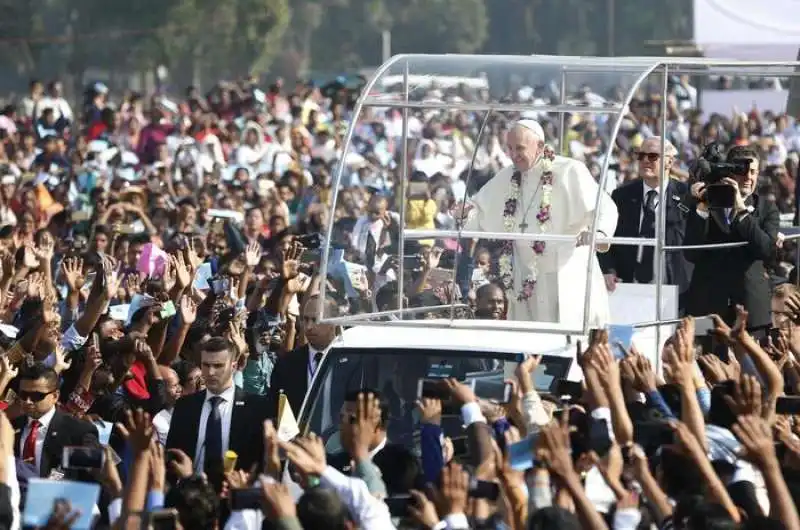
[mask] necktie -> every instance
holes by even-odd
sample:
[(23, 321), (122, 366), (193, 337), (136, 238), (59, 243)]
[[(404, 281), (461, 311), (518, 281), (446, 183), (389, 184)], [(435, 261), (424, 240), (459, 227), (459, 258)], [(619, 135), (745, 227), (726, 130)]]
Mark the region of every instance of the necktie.
[(323, 352), (316, 352), (314, 356), (314, 374), (318, 369), (323, 356)]
[(30, 431), (24, 443), (22, 457), (24, 462), (35, 464), (35, 447), (38, 435), (38, 431), (41, 423), (37, 420), (32, 420), (30, 424)]
[[(655, 202), (658, 194), (656, 190), (648, 190), (644, 206), (639, 236), (643, 238), (655, 238), (656, 233), (655, 226), (656, 217), (655, 214)], [(641, 262), (636, 265), (635, 278), (638, 283), (648, 284), (652, 282), (653, 278), (653, 270), (654, 246), (645, 246), (643, 249)]]
[(222, 424), (219, 406), (223, 400), (220, 396), (213, 396), (208, 400), (211, 406), (211, 410), (207, 419), (205, 437), (205, 448), (204, 469), (209, 479), (212, 484), (221, 484), (223, 472), (222, 439)]

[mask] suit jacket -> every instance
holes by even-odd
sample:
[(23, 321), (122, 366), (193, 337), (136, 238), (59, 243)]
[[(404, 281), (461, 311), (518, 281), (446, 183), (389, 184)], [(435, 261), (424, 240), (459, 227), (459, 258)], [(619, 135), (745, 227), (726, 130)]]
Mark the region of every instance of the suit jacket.
[(709, 250), (684, 250), (684, 256), (696, 265), (687, 298), (687, 314), (699, 316), (716, 312), (731, 325), (735, 319), (735, 305), (742, 304), (749, 312), (748, 327), (755, 328), (771, 325), (771, 294), (770, 285), (764, 262), (774, 259), (776, 252), (775, 244), (780, 222), (778, 209), (774, 203), (752, 194), (745, 203), (754, 210), (749, 215), (727, 227), (723, 215), (716, 211), (710, 211), (708, 219), (703, 219), (694, 211), (688, 216), (684, 245), (694, 245), (746, 241), (747, 246)]
[(268, 404), (269, 410), (268, 417), (277, 419), (279, 396), (282, 391), (286, 395), (293, 412), (297, 418), (308, 388), (309, 348), (307, 344), (294, 349), (278, 359), (272, 372), (268, 394)]
[[(264, 397), (247, 393), (237, 387), (235, 391), (230, 430), (229, 450), (236, 452), (238, 456), (236, 468), (249, 471), (254, 464), (259, 470), (262, 466), (264, 453), (263, 440), (263, 422), (266, 417), (266, 405)], [(166, 444), (166, 449), (180, 449), (191, 458), (195, 458), (201, 413), (207, 394), (205, 390), (178, 399), (175, 405)]]
[[(613, 190), (612, 198), (617, 206), (619, 214), (614, 237), (640, 237), (640, 221), (644, 204), (644, 183), (640, 178)], [(688, 207), (681, 207), (689, 194), (688, 186), (684, 183), (670, 179), (663, 198), (659, 198), (659, 205), (666, 204), (665, 234), (665, 246), (680, 246), (684, 240)], [(639, 247), (630, 245), (612, 245), (607, 253), (597, 255), (604, 274), (614, 272), (623, 283), (634, 283)], [(681, 251), (670, 251), (665, 253), (664, 267), (666, 272), (665, 283), (678, 286), (680, 294), (687, 291), (690, 284), (693, 266), (686, 259)]]
[[(62, 462), (63, 448), (67, 446), (99, 446), (97, 428), (90, 422), (76, 418), (57, 409), (48, 427), (41, 454), (39, 477), (45, 478), (49, 476), (52, 470), (61, 467)], [(21, 437), (29, 418), (25, 416), (21, 416), (14, 419), (12, 423), (15, 433), (14, 453), (16, 457), (21, 457), (20, 448)], [(64, 473), (70, 478), (79, 480), (92, 481), (91, 477), (84, 473), (68, 470)]]

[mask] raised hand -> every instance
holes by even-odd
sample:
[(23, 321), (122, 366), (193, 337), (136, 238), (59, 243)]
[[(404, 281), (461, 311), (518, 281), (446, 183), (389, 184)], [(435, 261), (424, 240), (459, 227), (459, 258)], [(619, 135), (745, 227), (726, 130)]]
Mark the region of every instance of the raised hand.
[(574, 473), (569, 435), (568, 414), (564, 414), (561, 424), (551, 424), (543, 428), (540, 434), (538, 442), (538, 453), (547, 465), (549, 470), (563, 479)]
[(150, 442), (149, 450), (150, 454), (150, 469), (149, 473), (150, 481), (150, 490), (163, 491), (166, 483), (166, 470), (164, 448), (154, 436)]
[(455, 402), (462, 405), (479, 401), (471, 388), (465, 384), (460, 382), (454, 378), (449, 378), (442, 381), (445, 386), (446, 386)]
[(248, 267), (253, 268), (257, 266), (261, 260), (262, 252), (260, 244), (256, 242), (251, 242), (247, 247), (245, 251), (245, 260)]
[(105, 269), (105, 295), (108, 300), (112, 299), (117, 295), (122, 279), (120, 275), (111, 262), (107, 262)]
[(190, 267), (193, 275), (195, 274), (197, 270), (203, 262), (203, 258), (198, 255), (194, 242), (194, 238), (189, 237), (186, 246), (184, 250), (185, 263)]
[(434, 504), (421, 492), (417, 490), (410, 490), (409, 492), (414, 502), (408, 505), (408, 512), (414, 520), (424, 528), (433, 528), (437, 526), (440, 520)]
[(732, 427), (733, 432), (742, 444), (744, 451), (743, 457), (762, 468), (772, 462), (775, 462), (777, 458), (771, 431), (766, 421), (759, 416), (755, 415), (743, 415), (738, 418), (736, 423)]
[(83, 272), (84, 261), (81, 258), (71, 257), (62, 261), (61, 266), (61, 272), (70, 292), (77, 292), (84, 286), (86, 278)]
[(49, 232), (42, 232), (42, 241), (40, 245), (34, 248), (34, 254), (40, 262), (50, 263), (54, 255), (55, 243)]
[(440, 513), (445, 517), (452, 514), (461, 514), (465, 513), (468, 498), (469, 476), (459, 463), (452, 462), (444, 467), (441, 472), (440, 505)]
[(280, 480), (281, 468), (281, 462), (279, 454), (279, 440), (272, 420), (265, 420), (263, 424), (264, 450), (264, 472), (276, 480)]
[(430, 271), (430, 270), (435, 269), (439, 266), (440, 260), (443, 253), (443, 249), (438, 247), (433, 247), (427, 255), (428, 256), (423, 256), (423, 268)]
[(186, 264), (183, 252), (179, 252), (170, 256), (169, 258), (171, 267), (175, 272), (175, 278), (178, 288), (184, 289), (190, 285), (192, 280), (192, 276), (191, 267)]
[(228, 333), (227, 331), (228, 338), (233, 344), (237, 352), (237, 358), (246, 357), (249, 352), (249, 348), (245, 339), (237, 323), (231, 320), (228, 324)]
[(181, 479), (189, 478), (194, 472), (192, 459), (180, 449), (168, 449), (167, 452), (171, 457), (168, 464), (169, 468), (175, 475)]
[(281, 519), (288, 518), (295, 518), (297, 514), (295, 502), (287, 486), (283, 484), (271, 483), (262, 480), (261, 485), (265, 511), (268, 520), (275, 522)]
[(762, 398), (762, 390), (761, 385), (756, 377), (748, 374), (742, 374), (741, 379), (737, 381), (734, 387), (733, 397), (726, 395), (724, 397), (726, 402), (731, 409), (737, 416), (750, 415), (761, 416), (764, 412), (764, 406)]
[(629, 364), (633, 378), (633, 384), (635, 389), (640, 392), (647, 392), (657, 389), (657, 384), (656, 375), (649, 360), (641, 354), (635, 354), (625, 359)]
[(442, 413), (442, 404), (441, 400), (434, 398), (424, 397), (416, 401), (416, 407), (420, 414), (420, 422), (425, 424), (440, 425)]
[(381, 426), (381, 413), (379, 401), (372, 393), (364, 394), (362, 393), (357, 397), (355, 417), (350, 425), (349, 436), (342, 436), (342, 441), (352, 458), (357, 461), (365, 460), (369, 458), (370, 443), (376, 431)]
[(71, 505), (68, 501), (61, 499), (54, 501), (53, 511), (45, 526), (40, 530), (67, 530), (71, 529), (81, 516), (81, 512), (78, 510), (73, 512)]
[(1, 263), (2, 265), (2, 278), (5, 280), (9, 279), (13, 277), (16, 271), (16, 263), (13, 254), (7, 252), (3, 254)]
[(180, 307), (180, 314), (182, 323), (187, 326), (191, 326), (196, 321), (197, 313), (197, 305), (193, 299), (187, 295), (181, 296)]
[(54, 355), (55, 357), (55, 363), (53, 368), (56, 372), (60, 374), (64, 372), (70, 368), (72, 364), (71, 360), (67, 360), (67, 353), (63, 346), (59, 343), (56, 344)]
[(620, 368), (616, 360), (608, 343), (598, 343), (591, 348), (593, 351), (589, 364), (595, 371), (598, 375), (603, 386), (607, 387), (616, 384), (620, 381)]
[(126, 293), (128, 300), (132, 300), (133, 297), (141, 292), (141, 279), (138, 273), (134, 272), (126, 275), (123, 281), (123, 287)]
[(296, 277), (299, 273), (299, 258), (304, 248), (298, 242), (292, 242), (292, 244), (286, 249), (282, 251), (281, 276), (284, 280), (290, 280)]
[(318, 454), (312, 455), (302, 446), (297, 442), (285, 442), (278, 440), (279, 447), (284, 450), (287, 458), (304, 477), (315, 476), (320, 476), (324, 472), (326, 463), (324, 457), (324, 446), (322, 453), (322, 461), (317, 458)]
[(527, 355), (522, 362), (519, 363), (515, 369), (515, 375), (519, 384), (521, 393), (526, 394), (534, 390), (532, 378), (532, 375), (538, 367), (542, 359), (542, 355)]

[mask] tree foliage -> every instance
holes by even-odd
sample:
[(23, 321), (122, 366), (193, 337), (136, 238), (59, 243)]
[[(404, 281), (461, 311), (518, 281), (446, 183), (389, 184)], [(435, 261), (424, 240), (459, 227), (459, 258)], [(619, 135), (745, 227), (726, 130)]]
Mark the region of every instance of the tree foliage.
[[(0, 86), (33, 76), (80, 76), (85, 71), (149, 71), (163, 63), (179, 78), (204, 80), (293, 69), (338, 72), (348, 69), (377, 66), (381, 60), (381, 34), (386, 29), (392, 33), (392, 53), (606, 54), (611, 42), (617, 55), (645, 55), (644, 41), (656, 39), (686, 39), (691, 37), (691, 0), (651, 4), (643, 8), (640, 0), (391, 0), (142, 0), (110, 3), (106, 0), (1, 0), (0, 68), (10, 73)], [(613, 35), (609, 35), (609, 8), (613, 6)]]

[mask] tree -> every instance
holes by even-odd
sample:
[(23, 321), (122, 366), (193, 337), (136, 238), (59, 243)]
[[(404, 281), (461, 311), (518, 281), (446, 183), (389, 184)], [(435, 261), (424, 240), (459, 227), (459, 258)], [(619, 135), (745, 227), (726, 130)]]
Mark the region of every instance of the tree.
[(391, 7), (390, 12), (397, 13), (391, 29), (394, 53), (472, 53), (480, 49), (488, 37), (488, 16), (485, 0), (386, 0)]

